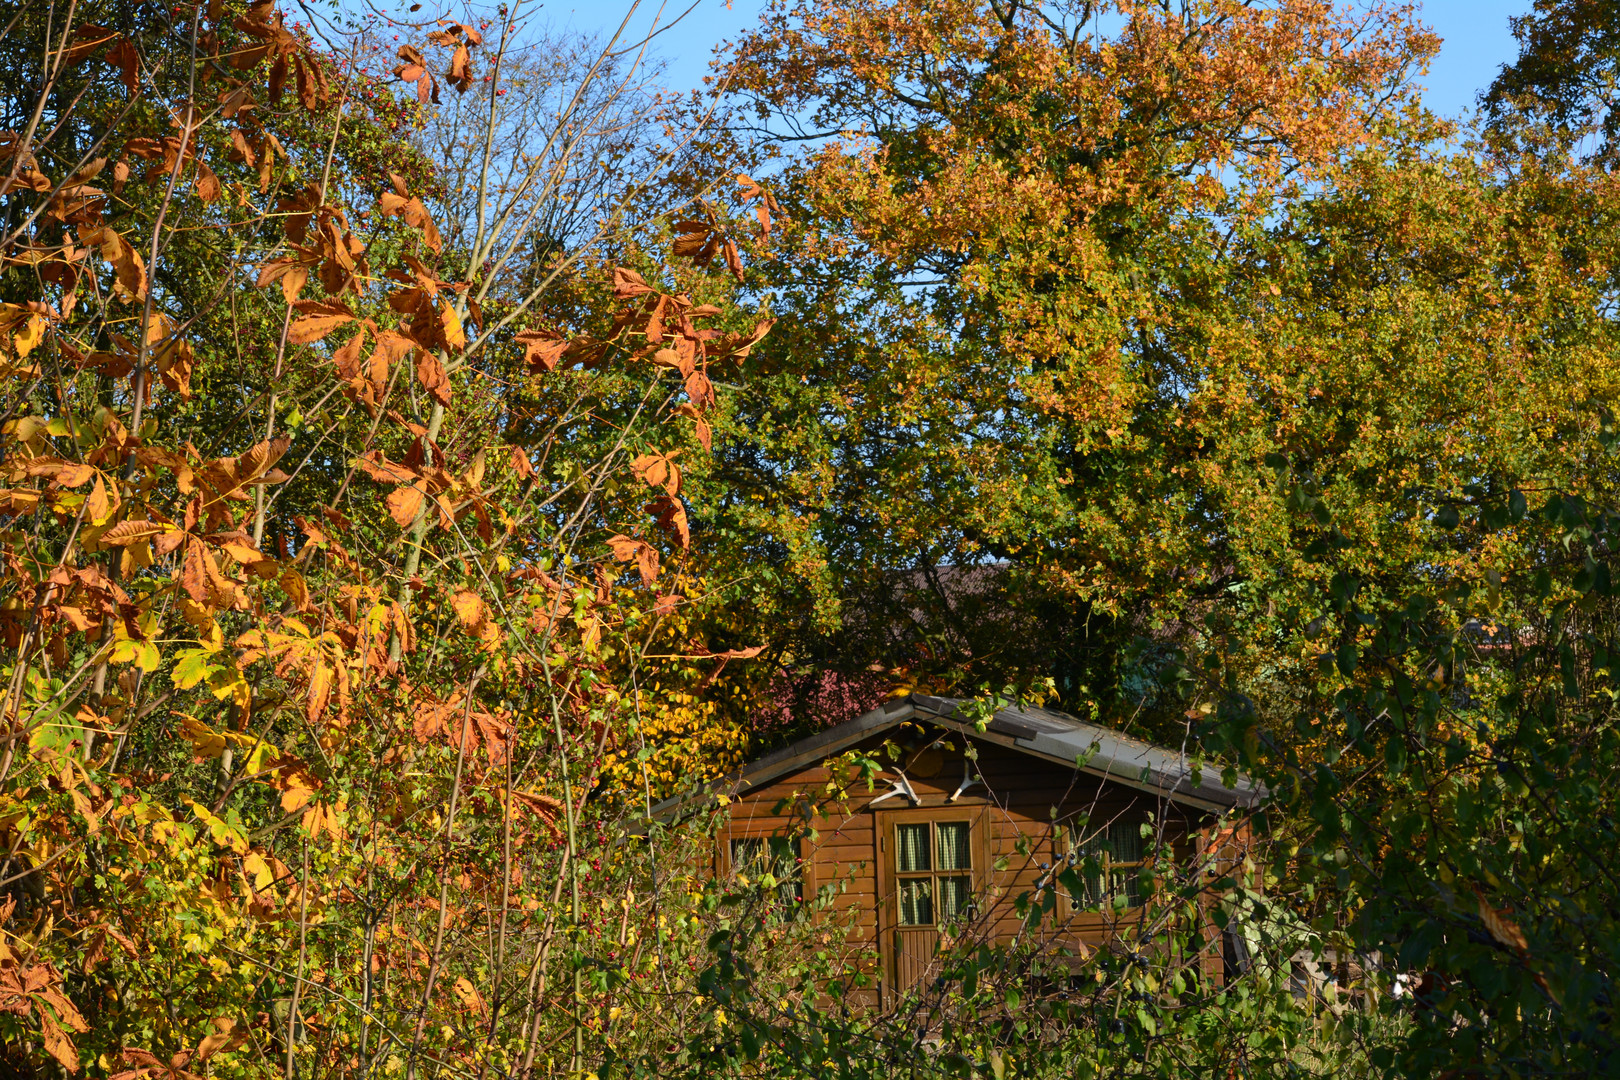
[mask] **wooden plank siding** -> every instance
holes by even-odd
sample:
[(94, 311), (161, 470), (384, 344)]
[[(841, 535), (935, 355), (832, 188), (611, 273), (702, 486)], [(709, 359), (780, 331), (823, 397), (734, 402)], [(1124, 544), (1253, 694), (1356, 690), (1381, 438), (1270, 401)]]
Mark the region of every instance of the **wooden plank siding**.
[[(1067, 824), (1085, 814), (1091, 831), (1111, 821), (1137, 824), (1153, 813), (1180, 858), (1199, 859), (1208, 851), (1213, 815), (993, 743), (973, 740), (978, 756), (969, 769), (981, 780), (950, 801), (964, 777), (963, 736), (947, 734), (955, 749), (939, 752), (937, 762), (919, 762), (906, 774), (919, 801), (897, 796), (871, 804), (892, 786), (896, 773), (886, 770), (869, 793), (860, 784), (845, 813), (812, 821), (817, 837), (800, 844), (801, 874), (806, 896), (824, 886), (846, 883), (832, 904), (832, 917), (853, 920), (852, 953), (878, 951), (884, 957), (877, 975), (884, 1000), (896, 991), (895, 933), (899, 924), (892, 836), (896, 823), (940, 818), (972, 822), (974, 888), (979, 913), (993, 941), (1010, 941), (1020, 925), (1013, 902), (1068, 852)], [(807, 821), (794, 807), (814, 802), (830, 780), (828, 769), (818, 761), (735, 796), (716, 857), (716, 871), (726, 870), (730, 837), (802, 834)], [(1046, 947), (1082, 953), (1107, 943), (1136, 912), (1127, 910), (1121, 918), (1075, 911), (1061, 888), (1056, 919), (1044, 920), (1035, 940)], [(1201, 962), (1206, 975), (1219, 977), (1222, 956), (1214, 950)], [(876, 734), (858, 748), (875, 755), (886, 737)], [(903, 964), (907, 980), (921, 976), (914, 956)], [(851, 1003), (877, 1004), (878, 995), (856, 993)], [(908, 941), (925, 944), (931, 939), (908, 928)]]

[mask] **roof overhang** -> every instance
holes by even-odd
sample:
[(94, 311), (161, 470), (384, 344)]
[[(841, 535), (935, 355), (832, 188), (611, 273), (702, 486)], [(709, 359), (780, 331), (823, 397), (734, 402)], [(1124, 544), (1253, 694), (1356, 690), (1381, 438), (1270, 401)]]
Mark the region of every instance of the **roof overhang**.
[[(1215, 768), (1194, 769), (1184, 752), (1158, 746), (1060, 712), (1035, 708), (999, 708), (986, 721), (976, 704), (960, 699), (914, 695), (893, 700), (859, 717), (800, 740), (756, 760), (708, 788), (710, 792), (741, 794), (842, 752), (908, 721), (925, 723), (1061, 765), (1181, 804), (1216, 814), (1252, 808), (1265, 797), (1265, 788), (1240, 774), (1229, 788)], [(652, 807), (652, 817), (663, 817), (690, 803), (691, 795), (672, 798)]]

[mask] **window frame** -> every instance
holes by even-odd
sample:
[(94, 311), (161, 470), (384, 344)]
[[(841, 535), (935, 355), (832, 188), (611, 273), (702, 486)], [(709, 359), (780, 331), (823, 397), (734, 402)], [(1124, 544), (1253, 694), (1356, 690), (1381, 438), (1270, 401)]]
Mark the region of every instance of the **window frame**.
[[(880, 828), (883, 846), (884, 889), (893, 929), (942, 931), (956, 921), (977, 916), (979, 908), (979, 896), (987, 880), (985, 876), (989, 861), (984, 842), (982, 806), (958, 806), (926, 807), (884, 813)], [(926, 823), (929, 833), (929, 869), (925, 871), (901, 871), (900, 866), (900, 827)], [(966, 826), (968, 866), (962, 869), (939, 869), (939, 825), (961, 824)], [(926, 923), (903, 923), (902, 883), (928, 879), (932, 922)], [(962, 879), (968, 880), (968, 896), (962, 912), (953, 919), (941, 920), (940, 879)]]
[[(1065, 889), (1069, 913), (1077, 915), (1100, 915), (1106, 918), (1141, 909), (1146, 900), (1141, 880), (1144, 869), (1150, 866), (1152, 861), (1145, 850), (1147, 843), (1139, 834), (1146, 821), (1116, 816), (1082, 839), (1080, 827), (1072, 820), (1063, 826), (1065, 861), (1090, 893), (1090, 880), (1083, 863), (1094, 848), (1099, 847), (1099, 866), (1102, 884), (1100, 898), (1077, 900)], [(1115, 832), (1122, 829), (1133, 830), (1139, 847), (1137, 859), (1132, 860), (1116, 859), (1110, 849), (1116, 843)], [(1112, 900), (1123, 892), (1127, 901), (1123, 908), (1115, 907)]]
[(751, 828), (734, 826), (725, 830), (717, 845), (717, 876), (726, 881), (734, 881), (737, 869), (732, 846), (739, 841), (759, 841), (768, 852), (773, 839), (785, 839), (795, 863), (794, 867), (797, 896), (791, 900), (780, 898), (772, 905), (773, 909), (786, 913), (806, 906), (815, 897), (815, 885), (811, 874), (812, 862), (807, 838), (803, 835), (795, 836), (779, 827), (759, 826)]

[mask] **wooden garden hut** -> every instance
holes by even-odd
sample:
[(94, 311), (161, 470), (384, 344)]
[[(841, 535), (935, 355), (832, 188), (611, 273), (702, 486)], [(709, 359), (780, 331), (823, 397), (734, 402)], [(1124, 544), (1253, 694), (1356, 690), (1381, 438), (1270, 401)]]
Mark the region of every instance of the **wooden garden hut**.
[[(983, 938), (1007, 942), (1019, 931), (1018, 897), (1056, 897), (1034, 940), (1056, 955), (1083, 956), (1129, 930), (1144, 904), (1143, 853), (1158, 843), (1212, 881), (1229, 869), (1247, 835), (1241, 818), (1263, 793), (1246, 778), (1226, 787), (1217, 768), (1195, 770), (1182, 751), (1142, 741), (1061, 712), (1031, 707), (984, 710), (960, 700), (912, 694), (750, 762), (726, 783), (731, 812), (714, 850), (714, 871), (721, 876), (772, 873), (784, 905), (813, 897), (821, 886), (835, 885), (832, 915), (851, 919), (857, 939), (879, 958), (869, 1005), (928, 976), (938, 941), (958, 920), (971, 921)], [(849, 792), (829, 818), (824, 816), (829, 781), (845, 783)], [(874, 780), (851, 783), (851, 763), (865, 757)], [(1206, 974), (1219, 976), (1223, 958), (1214, 948), (1201, 962)], [(1052, 884), (1066, 866), (1077, 871), (1048, 895), (1036, 886)]]

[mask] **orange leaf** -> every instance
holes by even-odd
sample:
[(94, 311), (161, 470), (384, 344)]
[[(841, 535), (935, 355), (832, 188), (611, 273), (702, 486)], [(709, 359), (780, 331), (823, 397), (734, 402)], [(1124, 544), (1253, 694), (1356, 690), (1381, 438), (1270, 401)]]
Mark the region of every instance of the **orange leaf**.
[(330, 697), (333, 684), (333, 671), (323, 659), (316, 659), (311, 665), (310, 672), (309, 695), (306, 710), (306, 716), (311, 723), (318, 721), (325, 711)]
[(309, 277), (307, 267), (291, 259), (279, 259), (267, 263), (262, 267), (256, 283), (257, 287), (264, 287), (279, 280), (287, 303), (291, 305), (297, 301), (299, 293)]
[(46, 1010), (38, 1009), (36, 1013), (39, 1022), (41, 1042), (48, 1053), (57, 1060), (70, 1075), (78, 1072), (80, 1063), (75, 1045)]
[(218, 201), (222, 193), (220, 181), (214, 172), (206, 165), (199, 162), (196, 167), (195, 186), (199, 199), (207, 205)]
[(334, 352), (332, 358), (337, 369), (339, 377), (346, 381), (353, 380), (360, 374), (359, 355), (366, 336), (363, 323), (360, 331), (349, 341)]
[(536, 331), (525, 331), (516, 335), (516, 340), (525, 346), (525, 363), (533, 370), (554, 371), (570, 343), (566, 339), (549, 335)]
[(96, 470), (88, 465), (68, 463), (61, 466), (55, 473), (55, 482), (63, 487), (72, 488), (80, 486), (97, 476)]
[(452, 990), (457, 999), (470, 1011), (476, 1015), (483, 1015), (485, 1008), (482, 997), (470, 981), (464, 977), (458, 977), (452, 986)]
[(753, 647), (698, 654), (700, 658), (714, 658), (726, 660), (735, 659), (748, 659), (757, 656), (764, 650), (764, 645)]
[(302, 576), (296, 570), (288, 569), (283, 572), (278, 580), (278, 584), (296, 609), (303, 610), (309, 603), (309, 594), (307, 584)]
[(423, 492), (413, 484), (398, 488), (387, 497), (386, 504), (392, 519), (402, 528), (407, 528), (414, 522), (423, 505), (424, 497)]
[(69, 624), (76, 630), (81, 632), (87, 631), (94, 625), (91, 619), (80, 609), (76, 607), (65, 605), (57, 609), (61, 619)]
[(486, 620), (487, 610), (481, 597), (471, 590), (463, 589), (454, 594), (451, 601), (452, 607), (464, 628), (470, 632), (475, 630)]
[(632, 461), (631, 466), (634, 472), (652, 487), (662, 486), (667, 494), (676, 495), (681, 488), (682, 476), (680, 467), (673, 459), (679, 452), (678, 450), (666, 455), (658, 453), (640, 455)]
[(713, 406), (716, 400), (712, 384), (703, 372), (694, 371), (685, 379), (685, 389), (692, 404), (700, 411), (705, 411)]
[(109, 516), (112, 504), (102, 478), (98, 475), (91, 491), (86, 500), (85, 508), (87, 517), (93, 524), (104, 520)]
[(451, 400), (449, 380), (436, 354), (424, 348), (417, 357), (416, 375), (424, 390), (442, 405), (448, 406)]
[(693, 357), (691, 353), (669, 348), (664, 348), (656, 351), (653, 356), (653, 362), (657, 365), (676, 369), (685, 377), (690, 376), (694, 370), (693, 363)]
[(446, 305), (440, 310), (440, 319), (446, 343), (452, 348), (459, 351), (464, 349), (466, 345), (466, 336), (460, 319), (453, 307)]
[(615, 535), (607, 541), (615, 559), (621, 562), (636, 561), (638, 571), (644, 584), (651, 585), (657, 578), (659, 567), (659, 558), (656, 549), (645, 542), (621, 535)]
[(288, 339), (291, 344), (308, 344), (319, 341), (333, 330), (354, 320), (355, 316), (342, 306), (321, 304), (310, 301), (297, 301), (297, 310), (309, 313), (294, 321), (289, 330)]
[(695, 424), (695, 436), (706, 451), (711, 451), (712, 431), (710, 426), (696, 407), (689, 403), (682, 403), (675, 411), (677, 415), (685, 416), (691, 418)]
[(228, 1017), (219, 1017), (210, 1022), (215, 1031), (201, 1040), (196, 1051), (196, 1060), (206, 1060), (217, 1053), (233, 1051), (246, 1043), (249, 1033), (246, 1027)]
[(98, 249), (103, 259), (113, 265), (118, 283), (127, 299), (144, 300), (147, 290), (147, 277), (143, 260), (126, 239), (110, 228), (100, 227), (80, 232), (81, 244)]
[(195, 603), (210, 609), (218, 606), (221, 599), (229, 601), (230, 591), (211, 555), (202, 542), (193, 539), (186, 543), (180, 578), (181, 586)]

